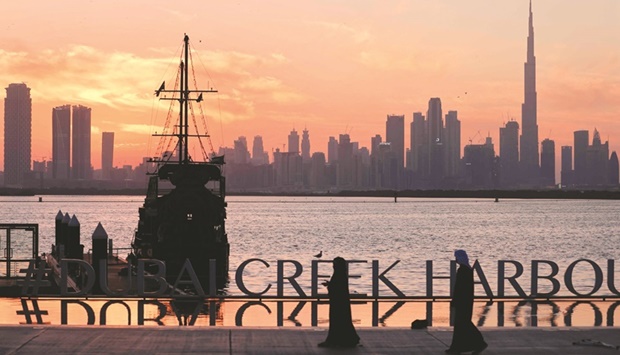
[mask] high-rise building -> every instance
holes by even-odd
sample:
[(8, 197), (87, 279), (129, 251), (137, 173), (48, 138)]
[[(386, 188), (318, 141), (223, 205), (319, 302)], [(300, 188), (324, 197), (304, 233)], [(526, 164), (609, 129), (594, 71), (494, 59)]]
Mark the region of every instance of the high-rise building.
[(586, 182), (587, 170), (587, 152), (589, 141), (589, 132), (586, 130), (574, 131), (574, 165), (573, 182), (577, 185), (584, 185)]
[(444, 147), (446, 167), (445, 168), (445, 175), (448, 177), (457, 177), (459, 173), (460, 161), (461, 156), (460, 151), (461, 142), (460, 138), (461, 132), (461, 124), (457, 117), (457, 111), (449, 111), (445, 118)]
[(297, 153), (298, 155), (300, 151), (299, 147), (300, 145), (299, 136), (296, 130), (294, 128), (290, 133), (288, 137), (288, 152), (293, 153)]
[(5, 186), (23, 186), (24, 179), (31, 169), (32, 103), (30, 95), (30, 90), (25, 83), (11, 83), (6, 89), (7, 95), (4, 102), (4, 182)]
[(428, 169), (430, 181), (437, 182), (441, 180), (444, 176), (444, 153), (443, 120), (441, 102), (440, 98), (431, 98), (429, 101), (429, 105), (427, 114), (428, 134), (427, 138), (429, 157), (429, 169)]
[(253, 165), (264, 165), (269, 164), (269, 159), (268, 152), (264, 151), (264, 147), (262, 137), (258, 135), (254, 137), (252, 150), (252, 154), (251, 161)]
[(566, 187), (570, 186), (574, 183), (573, 180), (573, 174), (572, 159), (573, 161), (572, 152), (572, 146), (561, 146), (561, 185)]
[(102, 177), (107, 180), (112, 178), (113, 163), (114, 143), (114, 132), (103, 132), (102, 135)]
[(428, 148), (426, 128), (426, 121), (421, 112), (413, 112), (413, 120), (411, 124), (410, 145), (411, 156), (410, 165), (408, 168), (417, 174), (424, 175), (428, 174)]
[(500, 184), (504, 187), (513, 187), (517, 185), (519, 172), (519, 152), (518, 148), (519, 136), (519, 124), (515, 121), (510, 121), (506, 123), (505, 127), (500, 127), (500, 146), (499, 153), (500, 159), (499, 178)]
[(551, 186), (555, 185), (555, 145), (554, 140), (546, 139), (541, 142), (541, 160), (540, 158), (541, 166), (541, 181), (544, 186)]
[(91, 108), (79, 105), (73, 106), (72, 119), (72, 147), (72, 179), (82, 179), (86, 180), (91, 179), (92, 175), (91, 162)]
[(372, 155), (376, 155), (378, 151), (379, 144), (383, 143), (382, 142), (382, 137), (378, 134), (373, 137), (371, 137), (371, 149), (370, 154)]
[(310, 160), (310, 148), (309, 131), (306, 129), (304, 129), (302, 135), (301, 149), (302, 161), (306, 161)]
[(590, 186), (606, 186), (608, 183), (608, 179), (609, 147), (608, 142), (602, 143), (599, 132), (595, 129), (593, 135), (592, 145), (588, 146), (586, 154), (586, 184)]
[(348, 134), (339, 134), (339, 140), (337, 150), (338, 161), (337, 178), (337, 185), (341, 187), (351, 187), (353, 180), (353, 145)]
[(404, 115), (388, 115), (386, 123), (386, 142), (390, 142), (392, 151), (396, 153), (397, 159), (397, 164), (401, 171), (404, 166), (404, 154), (405, 150), (404, 139), (405, 135), (404, 122)]
[(609, 184), (612, 186), (618, 186), (620, 183), (619, 176), (620, 178), (620, 168), (619, 164), (618, 157), (615, 151), (611, 154), (609, 162)]
[(524, 102), (522, 105), (522, 120), (521, 125), (522, 133), (520, 141), (520, 169), (523, 182), (529, 185), (535, 185), (538, 181), (539, 173), (539, 160), (537, 110), (536, 73), (536, 59), (534, 53), (534, 39), (533, 16), (530, 0), (529, 15), (529, 21), (527, 47), (527, 59), (524, 65)]
[(250, 156), (247, 143), (247, 140), (245, 136), (241, 136), (236, 140), (234, 141), (234, 145), (233, 162), (237, 164), (246, 164), (250, 162)]
[(52, 109), (52, 177), (55, 179), (62, 179), (66, 180), (70, 178), (71, 166), (70, 144), (71, 140), (70, 124), (71, 124), (71, 105), (64, 105)]
[(328, 163), (330, 164), (335, 163), (338, 159), (338, 142), (335, 137), (331, 136), (329, 137), (328, 146)]

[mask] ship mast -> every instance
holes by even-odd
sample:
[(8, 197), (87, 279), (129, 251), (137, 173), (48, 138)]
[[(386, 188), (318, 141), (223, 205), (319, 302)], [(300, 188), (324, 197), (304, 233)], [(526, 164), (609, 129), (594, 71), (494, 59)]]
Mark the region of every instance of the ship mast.
[[(188, 141), (190, 136), (189, 131), (189, 101), (202, 102), (202, 93), (213, 93), (218, 91), (213, 89), (205, 90), (189, 90), (189, 37), (185, 33), (184, 40), (184, 58), (180, 64), (180, 90), (165, 90), (165, 81), (155, 93), (159, 97), (160, 93), (179, 93), (179, 98), (169, 97), (171, 98), (164, 97), (159, 99), (164, 100), (178, 100), (180, 105), (179, 116), (179, 130), (177, 136), (178, 141), (177, 145), (178, 153), (178, 160), (179, 164), (190, 164), (190, 159), (188, 149), (189, 143)], [(199, 95), (195, 98), (191, 98), (190, 93), (196, 93)], [(197, 133), (191, 137), (201, 137), (205, 136)], [(153, 136), (171, 136), (166, 134), (156, 134)]]

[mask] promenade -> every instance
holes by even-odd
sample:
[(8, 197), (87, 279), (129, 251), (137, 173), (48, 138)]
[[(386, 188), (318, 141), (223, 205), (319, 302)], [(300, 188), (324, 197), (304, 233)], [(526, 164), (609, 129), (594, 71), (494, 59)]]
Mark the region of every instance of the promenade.
[[(324, 328), (259, 328), (237, 327), (152, 327), (40, 326), (25, 325), (21, 326), (0, 326), (0, 354), (172, 354), (189, 353), (212, 354), (442, 354), (451, 342), (452, 328), (430, 328), (423, 330), (415, 330), (400, 328), (358, 328), (361, 339), (361, 346), (351, 349), (334, 349), (318, 348), (317, 344), (325, 339), (327, 332)], [(489, 346), (482, 354), (619, 354), (620, 350), (599, 346), (579, 346), (572, 343), (587, 339), (620, 346), (620, 327), (572, 327), (568, 328), (480, 328)]]

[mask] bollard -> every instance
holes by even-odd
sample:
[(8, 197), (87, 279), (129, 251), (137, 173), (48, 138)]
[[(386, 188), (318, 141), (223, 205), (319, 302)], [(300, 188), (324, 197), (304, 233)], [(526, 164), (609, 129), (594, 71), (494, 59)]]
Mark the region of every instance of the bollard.
[(64, 216), (61, 210), (59, 210), (55, 218), (55, 250), (53, 254), (56, 258), (59, 258), (59, 250), (61, 235), (62, 227), (61, 229), (61, 224)]
[(66, 249), (67, 257), (74, 259), (78, 258), (78, 250), (80, 243), (80, 224), (76, 216), (73, 215), (68, 225), (67, 232)]
[(59, 260), (66, 256), (67, 248), (67, 243), (68, 225), (71, 219), (68, 213), (65, 213), (61, 223), (61, 230), (59, 243), (60, 249), (58, 249), (62, 251), (59, 255)]
[[(100, 286), (100, 279), (103, 277), (107, 278), (107, 253), (108, 235), (100, 222), (98, 224), (92, 236), (92, 246), (93, 250), (91, 264), (95, 272), (95, 283), (92, 291), (97, 294), (101, 294), (103, 293)], [(104, 269), (100, 270), (102, 266)]]

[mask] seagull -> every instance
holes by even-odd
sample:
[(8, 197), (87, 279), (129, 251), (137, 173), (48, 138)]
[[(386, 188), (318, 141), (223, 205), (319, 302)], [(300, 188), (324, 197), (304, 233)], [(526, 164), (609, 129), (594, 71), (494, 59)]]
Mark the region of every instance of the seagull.
[(322, 249), (318, 254), (314, 255), (314, 257), (319, 258), (321, 258), (323, 253), (322, 254)]

